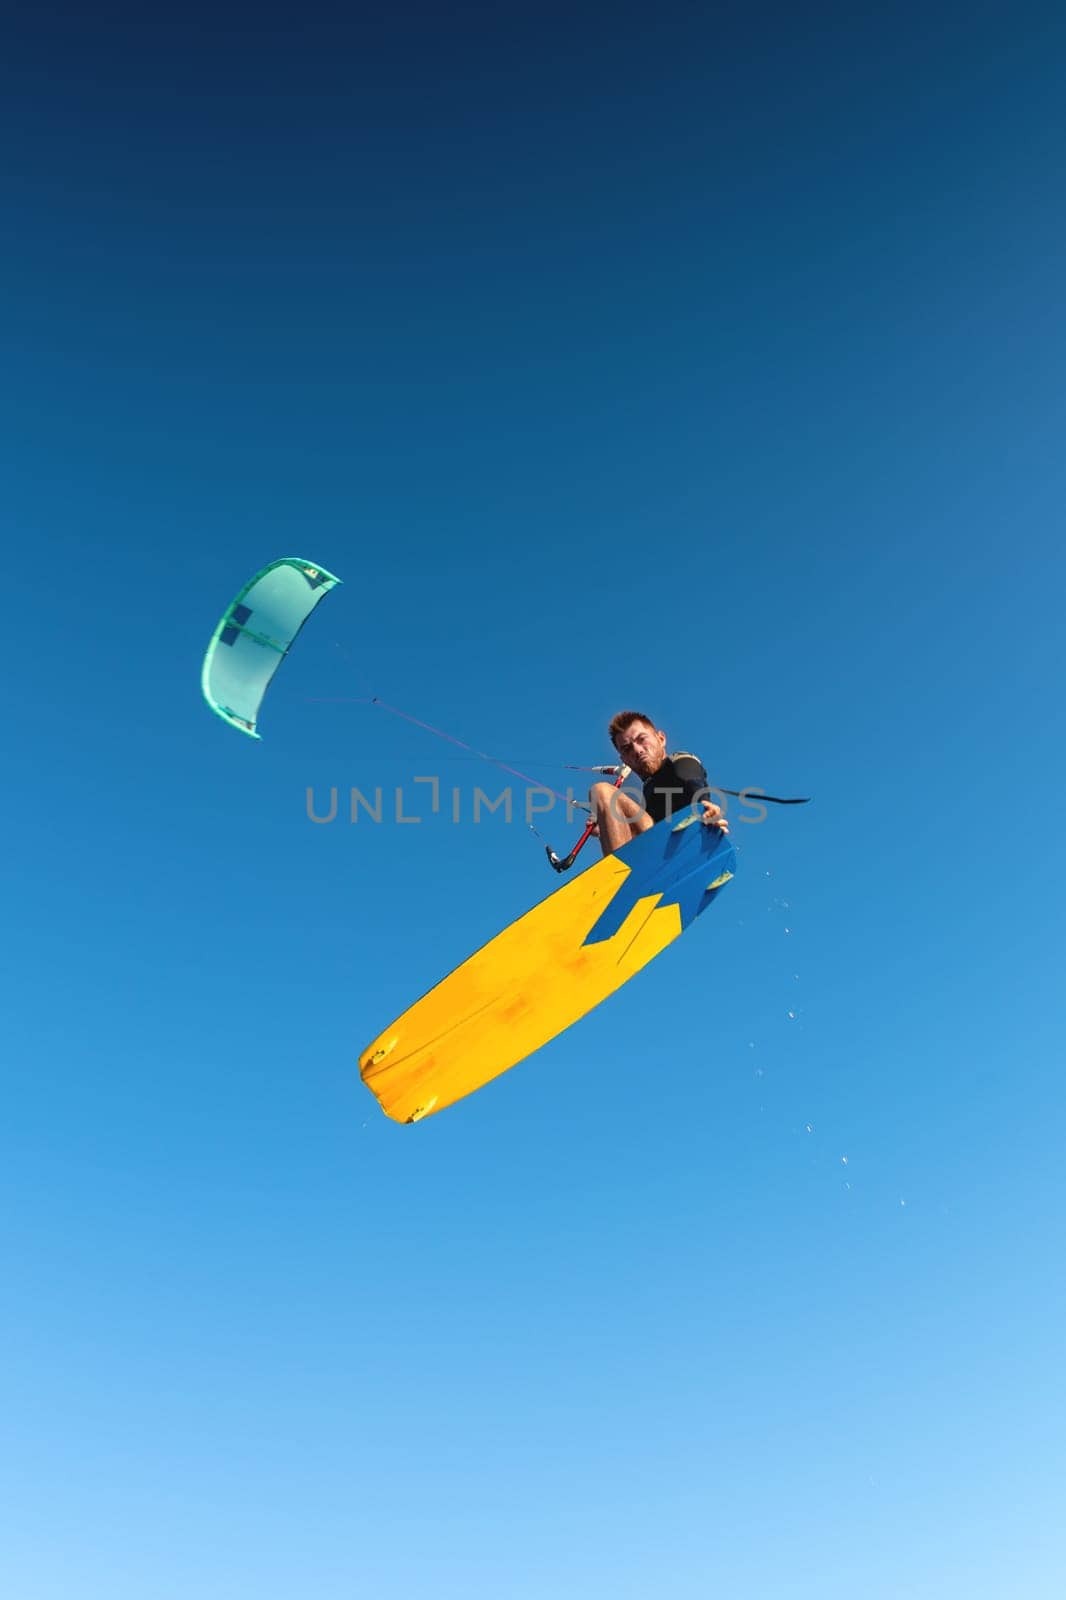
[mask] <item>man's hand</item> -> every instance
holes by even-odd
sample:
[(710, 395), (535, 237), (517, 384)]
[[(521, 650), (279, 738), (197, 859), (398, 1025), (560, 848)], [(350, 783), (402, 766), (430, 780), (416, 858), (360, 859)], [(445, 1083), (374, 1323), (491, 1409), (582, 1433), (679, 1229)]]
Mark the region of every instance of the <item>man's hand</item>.
[(701, 807), (701, 822), (707, 826), (715, 826), (724, 834), (729, 834), (729, 824), (720, 807), (711, 801), (704, 799), (699, 802)]

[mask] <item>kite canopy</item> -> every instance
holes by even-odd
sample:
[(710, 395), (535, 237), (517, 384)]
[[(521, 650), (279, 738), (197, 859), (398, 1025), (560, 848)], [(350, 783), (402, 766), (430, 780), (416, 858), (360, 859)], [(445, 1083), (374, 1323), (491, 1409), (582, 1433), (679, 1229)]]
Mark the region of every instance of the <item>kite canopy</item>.
[(328, 591), (342, 580), (302, 558), (285, 557), (262, 569), (246, 584), (226, 612), (211, 638), (202, 669), (202, 691), (212, 710), (237, 729), (259, 739), (256, 724), (260, 706), (270, 682), (309, 615)]

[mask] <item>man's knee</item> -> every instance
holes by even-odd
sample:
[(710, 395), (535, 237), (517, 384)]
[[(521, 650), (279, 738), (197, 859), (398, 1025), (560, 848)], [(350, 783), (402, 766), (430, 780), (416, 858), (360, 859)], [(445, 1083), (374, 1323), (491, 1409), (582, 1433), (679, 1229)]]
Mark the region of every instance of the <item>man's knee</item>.
[(590, 800), (593, 812), (601, 817), (607, 815), (620, 821), (627, 820), (638, 809), (633, 799), (617, 786), (606, 782), (598, 782), (590, 787)]
[(594, 815), (602, 819), (609, 816), (613, 821), (635, 824), (645, 814), (640, 802), (633, 796), (618, 786), (604, 782), (599, 782), (590, 787), (590, 800)]

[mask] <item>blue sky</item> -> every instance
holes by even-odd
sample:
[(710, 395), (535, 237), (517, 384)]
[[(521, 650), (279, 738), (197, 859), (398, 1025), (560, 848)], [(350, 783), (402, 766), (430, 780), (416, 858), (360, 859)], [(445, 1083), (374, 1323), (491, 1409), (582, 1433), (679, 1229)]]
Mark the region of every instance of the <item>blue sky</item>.
[[(390, 8), (378, 14), (213, 11), (159, 24), (136, 14), (39, 11), (9, 34), (0, 71), (6, 129), (2, 498), (6, 558), (8, 906), (2, 1189), (0, 1575), (16, 1600), (469, 1597), (997, 1600), (1061, 1595), (1063, 1130), (1061, 610), (1064, 479), (1063, 17), (1055, 6), (947, 5), (866, 13), (843, 7)], [(475, 784), (496, 795), (506, 777), (356, 698), (372, 693), (564, 787), (563, 763), (609, 760), (605, 723), (623, 704), (645, 707), (722, 782), (816, 797), (735, 830), (739, 876), (688, 935), (603, 1008), (480, 1094), (413, 1129), (389, 1124), (357, 1077), (359, 1049), (442, 973), (556, 885), (523, 822), (468, 821)], [(341, 575), (272, 687), (256, 746), (209, 715), (198, 687), (209, 632), (246, 577), (281, 554), (306, 555)], [(415, 812), (428, 774), (461, 793), (463, 823), (309, 823), (306, 790), (400, 788)], [(560, 847), (578, 831), (556, 817), (543, 830)]]

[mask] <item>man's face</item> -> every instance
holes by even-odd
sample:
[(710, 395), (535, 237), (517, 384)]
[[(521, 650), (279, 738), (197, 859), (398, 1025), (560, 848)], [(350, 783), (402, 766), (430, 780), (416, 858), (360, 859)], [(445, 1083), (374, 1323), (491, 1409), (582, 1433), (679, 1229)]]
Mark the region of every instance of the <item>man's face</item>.
[(634, 721), (618, 734), (615, 746), (623, 760), (640, 778), (645, 779), (655, 773), (663, 763), (666, 753), (666, 736), (663, 731), (654, 729), (650, 724), (642, 721)]

